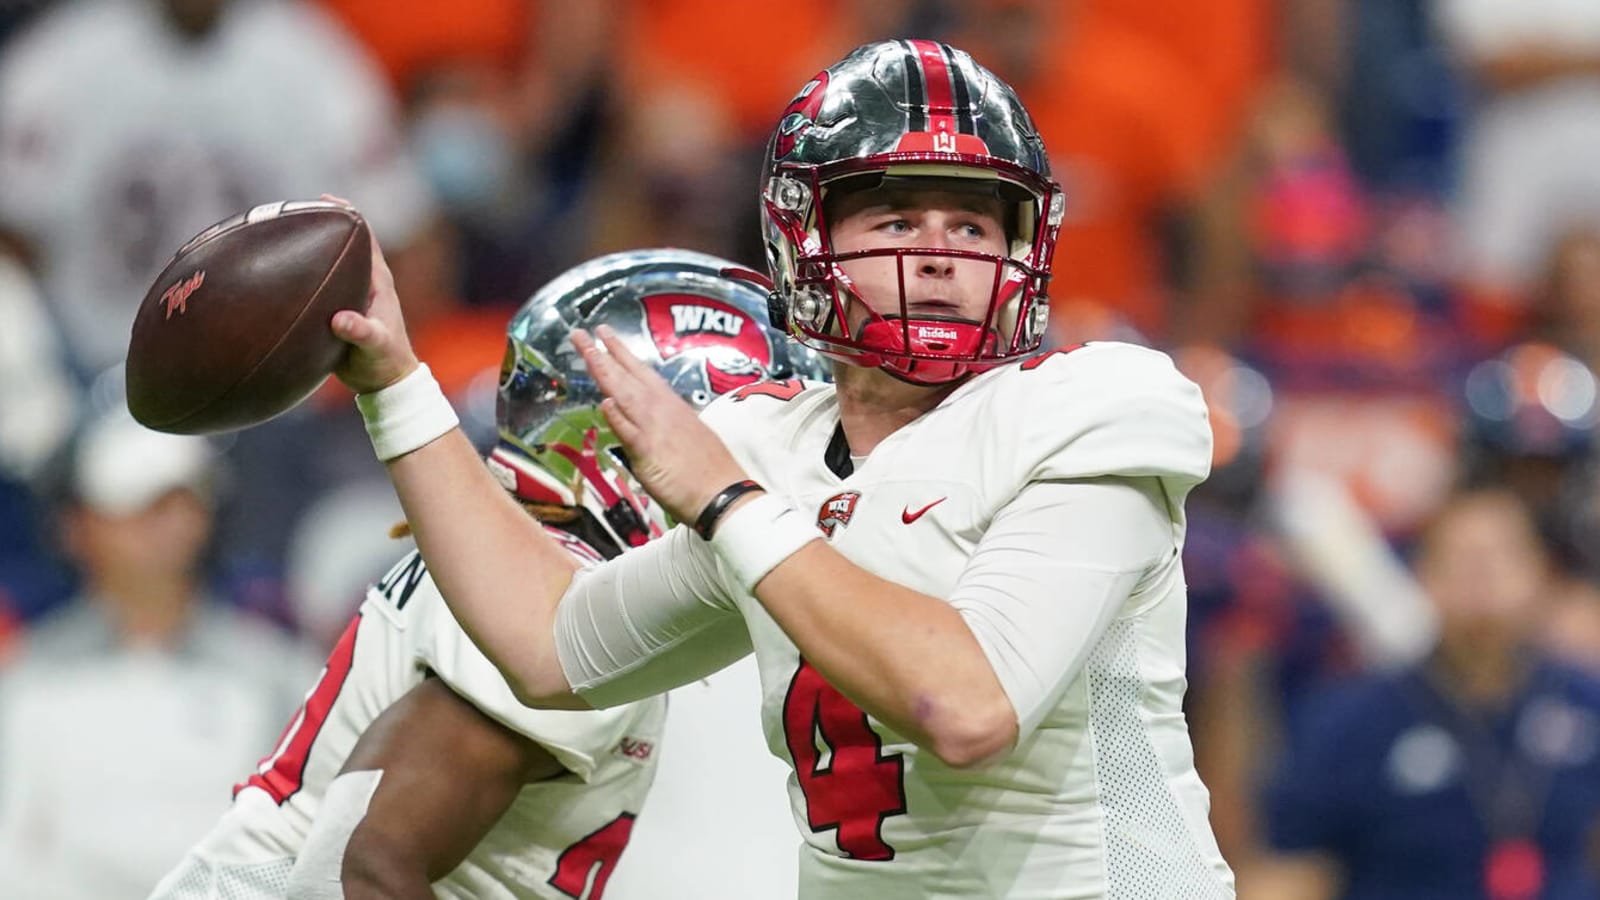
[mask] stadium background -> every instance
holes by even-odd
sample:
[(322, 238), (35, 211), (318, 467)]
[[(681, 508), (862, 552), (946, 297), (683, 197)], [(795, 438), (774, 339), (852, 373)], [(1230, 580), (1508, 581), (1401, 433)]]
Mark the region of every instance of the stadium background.
[[(492, 429), (492, 389), (506, 316), (548, 276), (597, 253), (640, 246), (688, 246), (758, 265), (754, 173), (774, 116), (818, 67), (866, 39), (933, 35), (966, 49), (1016, 87), (1036, 117), (1069, 200), (1051, 290), (1057, 340), (1128, 339), (1167, 349), (1208, 394), (1217, 431), (1216, 475), (1190, 500), (1191, 720), (1202, 771), (1215, 794), (1214, 825), (1245, 886), (1254, 860), (1271, 855), (1261, 801), (1303, 700), (1330, 682), (1415, 659), (1432, 644), (1436, 613), (1407, 566), (1420, 530), (1459, 483), (1504, 483), (1533, 508), (1554, 567), (1526, 624), (1540, 652), (1600, 669), (1600, 547), (1592, 472), (1600, 340), (1600, 40), (1600, 15), (1583, 3), (1476, 0), (660, 0), (304, 0), (302, 54), (339, 57), (354, 98), (308, 137), (272, 114), (314, 103), (316, 90), (284, 78), (282, 105), (195, 112), (199, 92), (117, 93), (117, 75), (85, 92), (63, 92), (63, 119), (127, 107), (176, 145), (206, 138), (184, 123), (197, 116), (249, 118), (261, 134), (359, 144), (352, 166), (381, 168), (409, 199), (396, 203), (364, 175), (323, 187), (364, 207), (401, 206), (375, 218), (394, 258), (415, 339), (482, 440)], [(0, 280), (0, 615), (11, 650), (78, 591), (85, 565), (60, 540), (60, 510), (82, 491), (75, 436), (117, 404), (116, 366), (72, 327), (74, 272), (122, 249), (15, 200), (41, 188), (16, 180), (30, 158), (52, 158), (18, 97), (61, 62), (32, 48), (72, 32), (90, 49), (115, 7), (147, 6), (152, 27), (173, 29), (184, 15), (250, 29), (252, 0), (25, 0), (0, 6), (0, 222), (8, 236)], [(332, 385), (288, 417), (217, 443), (215, 533), (206, 554), (207, 595), (311, 647), (324, 647), (368, 580), (399, 551), (385, 531), (398, 514), (345, 395)], [(116, 145), (129, 131), (79, 132), (71, 140), (109, 142), (98, 163), (53, 172), (45, 207), (83, 206), (80, 222), (117, 218), (123, 235), (180, 237), (235, 209), (167, 201), (213, 172), (120, 182), (117, 168), (143, 158)], [(234, 46), (204, 34), (145, 43), (146, 57), (106, 56), (104, 70), (190, 66), (193, 85)], [(230, 196), (237, 208), (282, 197), (247, 172)], [(133, 446), (122, 468), (135, 479), (145, 466)], [(252, 62), (261, 81), (276, 79), (270, 59)], [(93, 301), (134, 307), (138, 292)]]

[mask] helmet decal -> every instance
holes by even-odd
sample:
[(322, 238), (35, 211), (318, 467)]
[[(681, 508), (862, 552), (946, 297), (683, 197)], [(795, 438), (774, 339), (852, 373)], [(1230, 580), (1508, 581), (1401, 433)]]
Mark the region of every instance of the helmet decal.
[(600, 549), (620, 551), (664, 532), (672, 524), (662, 508), (645, 494), (628, 469), (627, 458), (599, 407), (603, 398), (569, 340), (574, 329), (610, 325), (641, 361), (655, 369), (681, 398), (698, 409), (732, 389), (763, 384), (767, 376), (827, 379), (823, 360), (766, 325), (767, 289), (730, 274), (738, 268), (726, 260), (686, 250), (642, 250), (611, 254), (577, 266), (548, 283), (521, 307), (509, 323), (496, 407), (499, 442), (490, 453), (489, 468), (502, 485), (525, 502), (575, 509), (580, 534)]
[(793, 150), (795, 144), (815, 122), (819, 113), (829, 77), (825, 69), (812, 78), (800, 91), (785, 110), (780, 118), (774, 145), (774, 158), (781, 158)]
[(655, 294), (643, 298), (649, 334), (662, 358), (668, 360), (693, 350), (702, 350), (708, 383), (713, 393), (719, 395), (767, 376), (773, 363), (767, 336), (754, 318), (731, 305), (703, 296), (683, 294)]

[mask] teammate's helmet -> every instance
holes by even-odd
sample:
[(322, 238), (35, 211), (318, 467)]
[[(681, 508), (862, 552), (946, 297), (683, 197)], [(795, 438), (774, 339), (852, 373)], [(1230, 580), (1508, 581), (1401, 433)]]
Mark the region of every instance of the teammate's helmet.
[(634, 353), (651, 366), (692, 406), (702, 408), (718, 395), (765, 378), (828, 378), (822, 359), (764, 325), (766, 294), (748, 281), (723, 274), (739, 267), (719, 258), (684, 250), (646, 250), (612, 254), (577, 266), (542, 287), (510, 320), (497, 400), (498, 443), (489, 455), (489, 467), (505, 487), (525, 502), (574, 508), (590, 525), (581, 536), (622, 549), (641, 544), (670, 527), (665, 513), (630, 476), (622, 449), (598, 408), (603, 397), (568, 339), (574, 329), (610, 325)]
[[(771, 322), (825, 355), (859, 365), (880, 367), (905, 380), (922, 384), (943, 383), (1036, 352), (1044, 335), (1048, 311), (1046, 288), (1064, 201), (1058, 185), (1051, 179), (1044, 145), (1023, 105), (1010, 87), (963, 52), (930, 40), (897, 40), (864, 45), (810, 80), (786, 109), (768, 146), (760, 190), (763, 227), (773, 286)], [(894, 248), (835, 254), (823, 202), (829, 191), (897, 183), (909, 179), (927, 180), (930, 187), (980, 191), (1000, 198), (1007, 205), (1008, 257), (966, 251)], [(907, 257), (947, 256), (989, 260), (996, 268), (989, 309), (982, 321), (908, 315), (903, 276)], [(895, 257), (902, 270), (899, 314), (870, 313), (864, 324), (850, 323), (844, 312), (853, 287), (837, 262), (869, 256)]]

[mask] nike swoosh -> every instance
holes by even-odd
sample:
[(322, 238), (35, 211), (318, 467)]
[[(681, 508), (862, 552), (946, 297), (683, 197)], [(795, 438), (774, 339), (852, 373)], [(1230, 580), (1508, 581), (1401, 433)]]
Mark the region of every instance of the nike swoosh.
[(942, 497), (913, 512), (908, 507), (902, 511), (902, 522), (907, 525), (911, 524), (921, 517), (935, 506), (947, 499), (947, 497)]

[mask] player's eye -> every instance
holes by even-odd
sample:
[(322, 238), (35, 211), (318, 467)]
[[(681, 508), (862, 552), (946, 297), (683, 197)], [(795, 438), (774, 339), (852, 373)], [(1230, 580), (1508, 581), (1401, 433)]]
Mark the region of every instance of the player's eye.
[(909, 234), (912, 230), (912, 226), (910, 222), (903, 218), (896, 218), (885, 221), (879, 225), (879, 229), (891, 234), (898, 235), (902, 235)]

